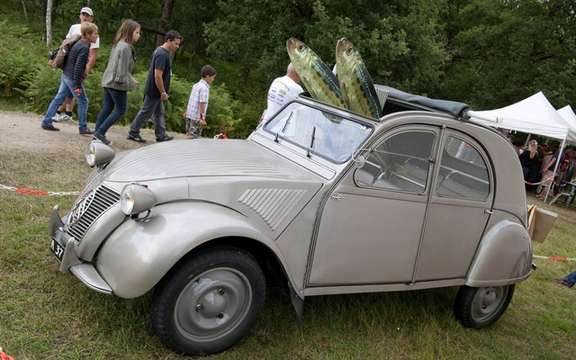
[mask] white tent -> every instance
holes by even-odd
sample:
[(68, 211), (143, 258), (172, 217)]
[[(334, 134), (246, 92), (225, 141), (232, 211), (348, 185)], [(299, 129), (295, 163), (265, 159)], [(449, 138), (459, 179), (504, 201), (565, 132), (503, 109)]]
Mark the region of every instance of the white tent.
[(565, 121), (569, 128), (568, 141), (576, 145), (576, 115), (572, 109), (570, 105), (568, 105), (556, 111)]
[(494, 110), (482, 111), (470, 111), (471, 120), (488, 126), (514, 130), (530, 134), (535, 134), (561, 140), (565, 140), (569, 132), (569, 127), (563, 118), (550, 103), (541, 91), (523, 100), (508, 106)]
[[(472, 121), (489, 126), (519, 131), (530, 134), (535, 134), (560, 140), (561, 144), (558, 154), (562, 154), (566, 141), (569, 140), (576, 141), (576, 128), (572, 129), (571, 122), (566, 121), (562, 115), (556, 111), (542, 92), (539, 92), (523, 100), (508, 106), (498, 109), (486, 111), (470, 111), (469, 114)], [(559, 155), (554, 168), (554, 174), (555, 176), (559, 165), (560, 156)], [(545, 202), (548, 197), (551, 187), (548, 187), (545, 198)]]

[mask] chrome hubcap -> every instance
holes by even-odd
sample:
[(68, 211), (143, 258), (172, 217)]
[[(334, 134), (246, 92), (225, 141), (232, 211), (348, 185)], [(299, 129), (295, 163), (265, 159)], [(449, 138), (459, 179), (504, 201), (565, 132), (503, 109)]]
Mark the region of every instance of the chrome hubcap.
[(175, 318), (177, 327), (181, 334), (195, 341), (212, 341), (225, 335), (234, 329), (246, 315), (252, 302), (252, 291), (248, 279), (240, 272), (231, 268), (216, 268), (207, 271), (197, 276), (188, 283), (181, 293), (176, 302), (175, 311)]
[(495, 314), (496, 314), (503, 304), (509, 290), (505, 285), (504, 287), (495, 287), (479, 288), (472, 303), (472, 316), (475, 321), (486, 321)]

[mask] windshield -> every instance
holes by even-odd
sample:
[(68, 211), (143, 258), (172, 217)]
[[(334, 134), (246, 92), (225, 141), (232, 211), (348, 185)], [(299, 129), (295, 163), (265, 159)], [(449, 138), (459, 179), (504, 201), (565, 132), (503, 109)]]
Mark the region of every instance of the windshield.
[(368, 137), (372, 130), (369, 126), (343, 118), (339, 116), (308, 107), (298, 103), (292, 103), (265, 125), (265, 129), (275, 135), (278, 141), (285, 140), (295, 144), (307, 150), (309, 154), (315, 154), (337, 163), (341, 163), (348, 160), (363, 141)]

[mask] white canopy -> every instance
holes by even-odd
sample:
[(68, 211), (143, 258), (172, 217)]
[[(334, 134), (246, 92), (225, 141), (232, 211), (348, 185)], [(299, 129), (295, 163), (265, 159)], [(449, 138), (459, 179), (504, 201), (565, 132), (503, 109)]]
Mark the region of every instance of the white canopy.
[(572, 109), (570, 105), (568, 105), (556, 111), (564, 120), (568, 126), (569, 130), (568, 138), (567, 140), (571, 142), (576, 144), (576, 115)]
[[(542, 92), (539, 92), (523, 100), (508, 106), (499, 109), (484, 111), (471, 111), (468, 113), (471, 117), (472, 121), (489, 126), (519, 131), (530, 134), (536, 134), (556, 139), (565, 140), (569, 132), (569, 127), (564, 119), (549, 102)], [(574, 133), (576, 141), (576, 127)]]

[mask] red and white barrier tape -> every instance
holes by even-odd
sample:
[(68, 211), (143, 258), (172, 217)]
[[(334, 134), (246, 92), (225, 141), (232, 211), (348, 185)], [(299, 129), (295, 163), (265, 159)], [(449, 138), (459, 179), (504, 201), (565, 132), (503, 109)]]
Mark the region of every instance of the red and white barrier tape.
[(30, 188), (21, 188), (4, 185), (0, 183), (0, 190), (5, 190), (14, 192), (25, 195), (36, 196), (76, 196), (80, 193), (76, 191), (72, 192), (56, 192)]
[[(28, 188), (19, 188), (0, 184), (0, 190), (4, 190), (11, 191), (22, 194), (26, 195), (37, 196), (75, 196), (79, 195), (79, 192), (54, 192), (36, 189)], [(561, 262), (576, 262), (576, 258), (571, 258), (564, 256), (549, 256), (533, 255), (533, 258)]]
[(533, 255), (533, 258), (542, 259), (553, 261), (562, 262), (575, 262), (576, 260), (576, 258), (571, 258), (564, 256), (547, 256)]

